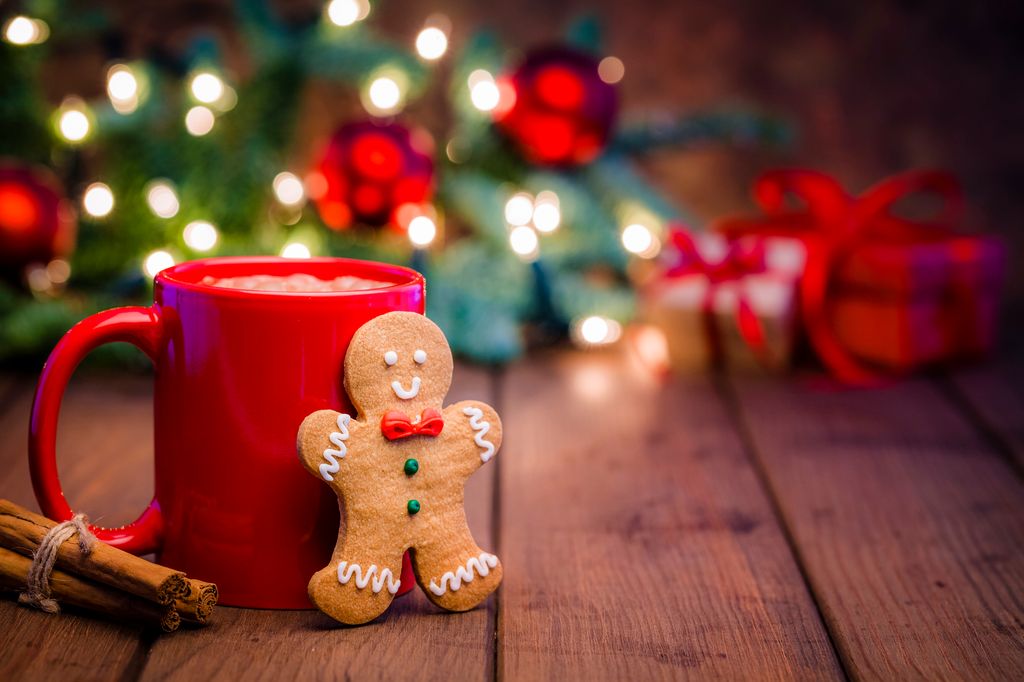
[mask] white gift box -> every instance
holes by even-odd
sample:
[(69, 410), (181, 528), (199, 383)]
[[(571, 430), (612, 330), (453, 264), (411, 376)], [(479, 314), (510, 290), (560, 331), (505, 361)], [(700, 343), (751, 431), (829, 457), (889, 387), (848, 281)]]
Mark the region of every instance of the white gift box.
[[(718, 282), (697, 269), (691, 273), (663, 278), (647, 289), (643, 297), (643, 318), (661, 329), (666, 339), (669, 363), (674, 370), (686, 372), (706, 368), (720, 361), (729, 368), (783, 370), (789, 366), (795, 337), (798, 308), (798, 283), (806, 265), (806, 248), (798, 239), (748, 237), (743, 240), (760, 240), (764, 248), (764, 270)], [(700, 257), (713, 269), (727, 257), (730, 245), (722, 236), (701, 233), (692, 237)], [(763, 342), (751, 344), (742, 334), (740, 322), (741, 302), (746, 303), (758, 321)]]

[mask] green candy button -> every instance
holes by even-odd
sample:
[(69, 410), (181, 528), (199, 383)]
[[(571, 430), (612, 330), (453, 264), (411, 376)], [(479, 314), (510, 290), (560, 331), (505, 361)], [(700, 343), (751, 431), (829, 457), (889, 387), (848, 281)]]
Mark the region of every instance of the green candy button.
[(410, 458), (405, 461), (404, 466), (404, 472), (407, 476), (411, 476), (417, 473), (419, 466), (417, 460)]
[(407, 506), (408, 514), (413, 515), (419, 512), (421, 508), (421, 503), (417, 500), (413, 499), (408, 501)]

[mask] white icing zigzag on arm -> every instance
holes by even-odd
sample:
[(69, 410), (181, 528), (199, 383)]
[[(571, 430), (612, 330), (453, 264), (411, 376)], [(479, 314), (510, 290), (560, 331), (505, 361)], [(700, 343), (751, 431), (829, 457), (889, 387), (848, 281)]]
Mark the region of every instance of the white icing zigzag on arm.
[(476, 433), (474, 436), (474, 441), (483, 451), (480, 455), (482, 462), (486, 463), (492, 458), (495, 452), (495, 446), (491, 443), (483, 438), (488, 433), (490, 426), (489, 422), (481, 420), (484, 414), (480, 408), (470, 406), (463, 409), (463, 413), (470, 417), (470, 426)]
[(401, 580), (394, 578), (392, 571), (388, 567), (378, 572), (378, 567), (372, 563), (364, 574), (359, 564), (343, 561), (338, 564), (338, 579), (341, 584), (347, 584), (355, 574), (355, 584), (358, 589), (364, 589), (372, 581), (372, 592), (376, 594), (382, 590), (386, 581), (389, 594), (393, 595), (399, 590)]
[(340, 465), (336, 458), (344, 458), (347, 453), (347, 447), (345, 443), (349, 436), (348, 426), (351, 419), (350, 415), (343, 413), (339, 415), (337, 420), (338, 432), (332, 432), (329, 437), (331, 443), (335, 445), (337, 449), (328, 448), (324, 451), (323, 456), (329, 463), (323, 463), (319, 465), (319, 470), (323, 479), (329, 482), (333, 481), (333, 474), (337, 473), (340, 469)]
[(498, 559), (495, 555), (483, 552), (477, 557), (471, 557), (464, 566), (459, 566), (454, 573), (450, 571), (443, 574), (440, 580), (440, 586), (432, 579), (428, 587), (434, 595), (441, 596), (448, 590), (455, 591), (459, 590), (463, 583), (473, 582), (474, 572), (481, 577), (487, 576), (492, 568), (497, 567)]

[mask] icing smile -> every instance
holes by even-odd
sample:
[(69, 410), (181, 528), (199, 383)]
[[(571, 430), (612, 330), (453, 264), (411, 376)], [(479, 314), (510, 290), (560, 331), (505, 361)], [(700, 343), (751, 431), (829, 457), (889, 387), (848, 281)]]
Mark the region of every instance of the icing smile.
[(391, 387), (394, 392), (400, 399), (405, 400), (413, 399), (418, 395), (421, 385), (420, 377), (414, 376), (410, 387), (408, 390), (404, 389), (399, 381), (395, 380), (391, 382)]

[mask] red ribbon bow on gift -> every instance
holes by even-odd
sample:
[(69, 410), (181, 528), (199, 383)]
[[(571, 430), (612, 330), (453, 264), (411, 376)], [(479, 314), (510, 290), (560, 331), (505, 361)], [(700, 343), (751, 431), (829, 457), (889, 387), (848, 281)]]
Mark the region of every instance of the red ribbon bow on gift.
[[(721, 283), (741, 279), (747, 275), (765, 272), (766, 268), (764, 243), (760, 239), (730, 241), (723, 259), (711, 262), (702, 255), (690, 233), (678, 226), (670, 229), (670, 242), (679, 254), (678, 262), (666, 269), (663, 276), (668, 280), (694, 275), (701, 275), (707, 278), (708, 283), (703, 303), (703, 311), (713, 355), (717, 361), (721, 360), (722, 346), (713, 317), (713, 306), (716, 289)], [(742, 289), (738, 289), (736, 314), (738, 327), (742, 337), (758, 357), (763, 356), (765, 345), (764, 332), (757, 316)]]
[[(883, 377), (851, 355), (839, 341), (828, 319), (826, 305), (830, 284), (838, 266), (861, 244), (876, 240), (907, 243), (934, 239), (951, 233), (963, 212), (964, 204), (961, 187), (953, 175), (940, 171), (912, 171), (891, 177), (870, 188), (858, 197), (850, 197), (836, 180), (822, 173), (806, 170), (776, 170), (762, 175), (754, 184), (754, 199), (765, 215), (757, 218), (728, 220), (717, 224), (717, 229), (732, 238), (747, 234), (795, 237), (804, 241), (808, 256), (806, 271), (801, 280), (801, 316), (812, 345), (823, 362), (837, 378), (848, 383), (865, 385), (876, 383)], [(942, 200), (942, 207), (930, 221), (916, 222), (892, 215), (891, 210), (899, 200), (918, 192), (933, 193)], [(806, 204), (801, 210), (787, 210), (785, 203), (788, 194)]]
[(441, 433), (444, 423), (442, 416), (436, 409), (428, 408), (423, 411), (417, 420), (413, 421), (406, 414), (396, 410), (389, 411), (383, 415), (381, 422), (381, 429), (383, 436), (389, 440), (398, 440), (417, 435), (436, 437)]

